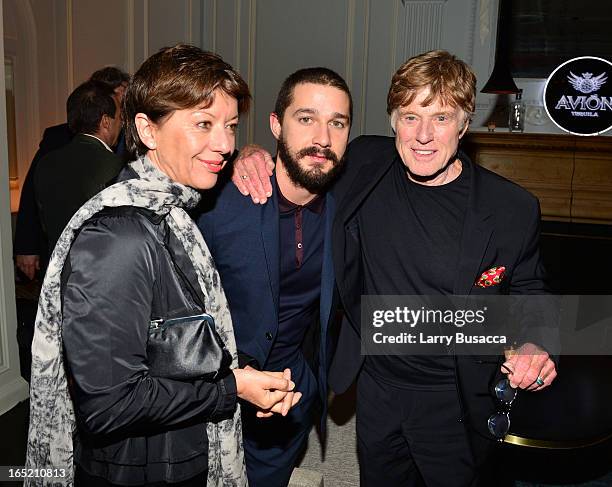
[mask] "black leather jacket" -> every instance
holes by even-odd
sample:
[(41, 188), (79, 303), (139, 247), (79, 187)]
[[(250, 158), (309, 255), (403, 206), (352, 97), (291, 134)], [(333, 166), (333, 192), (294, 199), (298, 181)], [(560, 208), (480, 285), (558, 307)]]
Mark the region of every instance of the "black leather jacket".
[(187, 316), (201, 312), (192, 297), (194, 291), (189, 281), (197, 283), (194, 269), (178, 241), (161, 218), (149, 211), (132, 207), (117, 207), (103, 210), (85, 223), (74, 241), (62, 275), (63, 325), (63, 342), (77, 424), (75, 440), (75, 462), (90, 474), (101, 476), (113, 483), (132, 485), (150, 482), (176, 482), (191, 478), (207, 470), (208, 443), (205, 422), (230, 417), (236, 405), (236, 386), (233, 373), (214, 383), (202, 381), (185, 382), (155, 377), (148, 375), (146, 348), (149, 322), (153, 318)]

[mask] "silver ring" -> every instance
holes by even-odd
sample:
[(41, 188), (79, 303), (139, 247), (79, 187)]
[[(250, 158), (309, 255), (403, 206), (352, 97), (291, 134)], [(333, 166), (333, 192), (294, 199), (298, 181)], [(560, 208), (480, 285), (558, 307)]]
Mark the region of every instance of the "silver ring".
[(244, 180), (246, 180), (250, 177), (247, 175), (242, 175), (240, 177)]
[(543, 386), (545, 382), (544, 381), (541, 377), (538, 377), (536, 380), (536, 384), (539, 386)]

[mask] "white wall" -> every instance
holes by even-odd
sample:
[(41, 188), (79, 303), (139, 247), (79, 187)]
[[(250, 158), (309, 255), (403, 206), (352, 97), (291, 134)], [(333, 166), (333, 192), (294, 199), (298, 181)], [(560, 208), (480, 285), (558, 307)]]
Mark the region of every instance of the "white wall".
[[(242, 73), (252, 90), (255, 102), (250, 118), (241, 128), (240, 142), (255, 141), (269, 148), (275, 147), (268, 126), (268, 114), (272, 109), (279, 86), (284, 78), (300, 67), (322, 65), (335, 70), (346, 79), (354, 97), (355, 113), (352, 136), (363, 134), (390, 134), (386, 106), (386, 96), (391, 76), (403, 61), (412, 56), (431, 49), (446, 49), (473, 65), (479, 79), (479, 89), (486, 81), (493, 65), (497, 10), (497, 0), (327, 0), (202, 0), (202, 46), (219, 53)], [(475, 124), (480, 125), (488, 118), (495, 96), (478, 94)]]
[[(190, 42), (219, 53), (243, 74), (254, 94), (254, 108), (250, 116), (243, 121), (239, 135), (239, 144), (254, 140), (272, 149), (274, 144), (268, 126), (268, 115), (281, 82), (289, 74), (300, 67), (322, 65), (334, 69), (347, 79), (355, 100), (354, 136), (363, 133), (388, 134), (390, 130), (385, 110), (387, 89), (393, 72), (408, 57), (433, 48), (444, 48), (472, 64), (478, 76), (480, 88), (487, 79), (493, 64), (497, 9), (497, 0), (266, 0), (54, 0), (2, 0), (21, 20), (14, 45), (28, 44), (24, 57), (31, 56), (23, 75), (29, 96), (23, 104), (30, 104), (21, 113), (29, 113), (29, 119), (22, 123), (19, 149), (20, 176), (24, 176), (44, 127), (65, 121), (65, 100), (72, 89), (94, 70), (104, 65), (115, 64), (133, 73), (144, 59), (161, 47), (181, 41)], [(478, 94), (475, 125), (481, 125), (487, 120), (497, 96)], [(528, 131), (543, 129), (527, 126)]]
[(179, 42), (201, 43), (201, 0), (75, 0), (2, 0), (6, 15), (3, 36), (7, 45), (7, 52), (17, 57), (16, 80), (19, 182), (11, 192), (12, 210), (16, 211), (22, 184), (45, 127), (65, 122), (65, 102), (70, 92), (95, 70), (107, 65), (116, 65), (129, 72), (134, 72), (144, 59), (161, 47)]
[[(408, 57), (430, 49), (445, 48), (474, 65), (479, 76), (480, 84), (484, 84), (492, 66), (497, 0), (255, 0), (69, 0), (2, 0), (6, 3), (23, 3), (31, 12), (35, 39), (33, 52), (38, 70), (33, 76), (37, 120), (31, 124), (34, 135), (27, 140), (20, 156), (21, 168), (26, 169), (36, 148), (37, 140), (45, 127), (65, 121), (64, 102), (71, 90), (94, 70), (108, 64), (117, 64), (132, 73), (146, 57), (163, 47), (181, 41), (190, 42), (219, 53), (243, 74), (254, 94), (254, 108), (250, 116), (243, 121), (239, 135), (239, 145), (253, 140), (272, 148), (274, 144), (268, 128), (268, 117), (281, 82), (289, 74), (300, 67), (322, 65), (334, 69), (347, 79), (355, 100), (355, 116), (353, 136), (363, 133), (390, 134), (385, 110), (387, 89), (393, 72)], [(479, 97), (477, 123), (486, 117), (490, 96), (483, 95)]]
[[(9, 191), (0, 191), (0, 415), (7, 411), (28, 396), (28, 388), (26, 383), (20, 376), (18, 352), (16, 340), (16, 326), (17, 322), (14, 295), (14, 279), (12, 263), (12, 246), (10, 226), (10, 208)], [(9, 184), (8, 173), (7, 132), (5, 96), (0, 96), (0, 141), (4, 142), (0, 144), (0, 187), (8, 188)], [(0, 93), (4, 93), (5, 88), (4, 75), (4, 62), (0, 66)], [(4, 36), (0, 35), (0, 49), (4, 46), (3, 40)], [(2, 5), (0, 5), (0, 21), (2, 20)], [(0, 22), (0, 34), (3, 32), (2, 22)]]
[[(21, 57), (22, 98), (18, 118), (20, 184), (28, 167), (44, 128), (65, 121), (65, 101), (71, 90), (94, 70), (112, 63), (133, 73), (144, 59), (162, 47), (184, 40), (218, 52), (242, 73), (254, 93), (254, 109), (250, 118), (243, 120), (238, 143), (253, 141), (272, 147), (273, 141), (268, 128), (268, 116), (281, 81), (294, 70), (304, 66), (325, 65), (337, 71), (347, 79), (355, 100), (355, 121), (352, 136), (363, 133), (390, 134), (385, 109), (387, 89), (393, 72), (408, 57), (433, 48), (447, 49), (472, 65), (477, 73), (479, 89), (485, 84), (493, 65), (498, 0), (129, 0), (2, 0), (11, 17), (11, 28), (5, 28), (6, 41)], [(478, 93), (474, 126), (485, 125), (498, 96)], [(528, 107), (538, 105), (543, 82), (517, 80), (524, 89)], [(527, 124), (526, 132), (555, 132), (559, 130), (545, 116), (545, 125)]]

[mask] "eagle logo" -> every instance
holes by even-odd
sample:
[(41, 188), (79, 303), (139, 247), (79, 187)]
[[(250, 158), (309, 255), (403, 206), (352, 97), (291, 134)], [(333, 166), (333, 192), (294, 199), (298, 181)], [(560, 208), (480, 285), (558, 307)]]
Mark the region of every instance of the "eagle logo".
[(582, 77), (575, 75), (572, 71), (567, 77), (571, 85), (578, 91), (585, 94), (591, 93), (598, 90), (607, 80), (607, 77), (605, 72), (596, 77), (592, 77), (592, 73), (582, 73)]

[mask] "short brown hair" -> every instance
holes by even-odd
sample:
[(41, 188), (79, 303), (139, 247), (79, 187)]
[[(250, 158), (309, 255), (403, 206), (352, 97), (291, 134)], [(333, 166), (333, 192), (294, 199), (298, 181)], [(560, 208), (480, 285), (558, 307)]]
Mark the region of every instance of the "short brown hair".
[(70, 131), (75, 134), (97, 134), (100, 129), (100, 124), (104, 115), (113, 119), (120, 116), (115, 100), (113, 98), (113, 89), (107, 84), (99, 81), (89, 80), (80, 85), (71, 93), (66, 102), (67, 114), (67, 122)]
[(90, 80), (99, 81), (108, 84), (111, 88), (115, 89), (125, 83), (129, 83), (130, 79), (130, 76), (119, 68), (114, 66), (107, 66), (96, 71), (90, 76)]
[(470, 66), (445, 50), (433, 50), (411, 58), (402, 64), (393, 76), (387, 99), (387, 111), (390, 116), (395, 109), (411, 104), (418, 91), (423, 88), (429, 88), (431, 94), (422, 102), (425, 107), (438, 98), (445, 104), (463, 109), (469, 118), (474, 113), (476, 92), (476, 77)]
[(353, 106), (351, 93), (345, 81), (339, 74), (332, 70), (324, 67), (312, 67), (298, 70), (285, 79), (278, 93), (275, 105), (275, 112), (281, 122), (287, 108), (293, 101), (294, 90), (297, 85), (309, 83), (333, 87), (342, 91), (348, 96), (349, 102), (349, 122), (352, 123), (353, 115)]
[(179, 44), (172, 47), (163, 48), (145, 61), (134, 75), (126, 91), (123, 104), (126, 146), (131, 155), (144, 155), (149, 149), (140, 139), (135, 124), (136, 113), (145, 113), (153, 123), (159, 123), (174, 111), (199, 106), (209, 107), (214, 102), (214, 91), (219, 89), (237, 100), (239, 113), (248, 111), (251, 97), (247, 84), (235, 70), (219, 56), (191, 45)]

